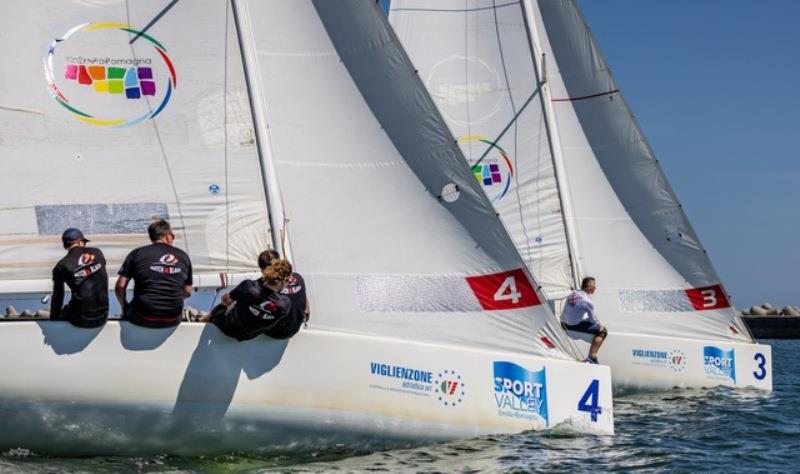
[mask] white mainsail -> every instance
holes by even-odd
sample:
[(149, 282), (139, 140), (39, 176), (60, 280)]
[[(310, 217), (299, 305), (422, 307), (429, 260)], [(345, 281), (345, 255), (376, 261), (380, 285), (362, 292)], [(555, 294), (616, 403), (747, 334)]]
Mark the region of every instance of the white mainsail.
[[(379, 17), (356, 21), (352, 15), (373, 15), (369, 8), (356, 8), (348, 15), (331, 11), (344, 8), (337, 2), (302, 3), (246, 2), (258, 55), (258, 69), (267, 110), (272, 155), (283, 191), (294, 258), (314, 290), (314, 304), (328, 309), (314, 324), (318, 327), (363, 333), (544, 354), (553, 352), (536, 335), (558, 340), (560, 331), (551, 313), (543, 305), (534, 305), (530, 276), (490, 204), (466, 166), (458, 148), (388, 28), (384, 28)], [(490, 305), (476, 298), (465, 278), (494, 274), (485, 284), (493, 285)], [(451, 202), (443, 194), (455, 184), (459, 196)]]
[(559, 312), (567, 289), (576, 288), (583, 276), (596, 276), (599, 288), (593, 297), (602, 323), (609, 327), (610, 335), (600, 359), (611, 366), (619, 386), (655, 388), (725, 384), (771, 389), (770, 347), (755, 344), (731, 305), (708, 258), (621, 95), (576, 6), (572, 0), (515, 1), (460, 1), (394, 0), (389, 7), (391, 22), (471, 165), (480, 162), (476, 174), (533, 274), (545, 276), (542, 287)]
[(558, 193), (548, 127), (536, 61), (530, 47), (529, 34), (521, 5), (517, 2), (464, 2), (460, 0), (442, 1), (395, 1), (391, 3), (390, 19), (456, 140), (526, 263), (548, 295), (563, 294), (575, 285), (562, 209)]
[(576, 251), (584, 272), (599, 277), (601, 284), (595, 297), (607, 324), (618, 331), (690, 338), (752, 342), (748, 331), (732, 306), (708, 257), (619, 90), (608, 67), (574, 1), (538, 1), (530, 11), (539, 45), (548, 62), (550, 101), (569, 187), (578, 239)]
[[(493, 202), (520, 251), (530, 256), (529, 267), (536, 275), (560, 275), (559, 286), (549, 279), (544, 291), (552, 298), (587, 274), (601, 280), (596, 298), (603, 320), (612, 330), (644, 334), (750, 342), (750, 336), (734, 311), (707, 256), (617, 88), (573, 1), (499, 2), (490, 0), (438, 2), (419, 0), (397, 0), (391, 3), (391, 21), (456, 136), (475, 133), (488, 136), (504, 149), (515, 150), (516, 177), (528, 173), (531, 179), (510, 182), (512, 199)], [(556, 251), (530, 254), (528, 250), (549, 234)], [(474, 141), (465, 154), (473, 156), (494, 153), (485, 143)], [(534, 95), (536, 101), (517, 115), (525, 98)], [(570, 256), (576, 261), (571, 268), (567, 263)]]
[(177, 244), (191, 255), (197, 280), (219, 284), (218, 274), (253, 272), (255, 254), (272, 245), (262, 173), (256, 146), (236, 33), (224, 2), (182, 2), (130, 44), (140, 30), (165, 7), (162, 1), (86, 2), (37, 1), (5, 7), (1, 20), (4, 86), (0, 92), (0, 148), (2, 200), (0, 207), (0, 293), (21, 289), (48, 291), (52, 267), (63, 254), (59, 237), (65, 227), (79, 227), (106, 255), (111, 276), (131, 248), (149, 243), (146, 228), (153, 218), (168, 218), (176, 229)]
[[(310, 325), (288, 341), (261, 337), (241, 343), (225, 336), (213, 324), (185, 323), (173, 328), (149, 329), (115, 321), (90, 331), (55, 321), (4, 321), (0, 326), (0, 449), (22, 446), (38, 451), (92, 454), (155, 452), (184, 454), (256, 450), (263, 452), (345, 446), (383, 446), (545, 428), (568, 422), (580, 431), (614, 433), (609, 367), (577, 363), (545, 300), (464, 159), (376, 4), (371, 1), (204, 0), (169, 4), (146, 2), (65, 4), (58, 1), (20, 6), (24, 19), (4, 11), (3, 35), (33, 24), (30, 42), (42, 45), (17, 54), (6, 40), (0, 47), (29, 75), (56, 37), (49, 83), (14, 79), (19, 95), (4, 94), (0, 119), (11, 128), (18, 146), (3, 146), (3, 160), (12, 163), (20, 215), (32, 219), (41, 203), (59, 206), (57, 227), (81, 226), (112, 261), (147, 239), (142, 230), (151, 217), (121, 205), (157, 202), (182, 229), (182, 242), (200, 271), (249, 272), (258, 252), (273, 244), (288, 252), (306, 279), (312, 310)], [(24, 277), (40, 284), (62, 252), (58, 238), (31, 225), (25, 240), (6, 246), (2, 282)], [(27, 175), (15, 159), (27, 152), (61, 191), (52, 194), (19, 184)], [(161, 70), (122, 72), (123, 84), (95, 84), (111, 62), (133, 62), (146, 57)], [(93, 166), (61, 165), (62, 141), (81, 151)], [(120, 107), (129, 86), (159, 105)], [(61, 183), (82, 183), (86, 172), (97, 194), (78, 188), (74, 197)], [(80, 39), (67, 59), (57, 59), (66, 44), (96, 33), (99, 40)], [(26, 274), (14, 271), (28, 259), (43, 262)], [(124, 212), (95, 208), (117, 201)], [(214, 202), (227, 190), (227, 205)], [(121, 117), (105, 115), (120, 109), (129, 113)], [(173, 180), (163, 178), (167, 163)], [(270, 219), (277, 235), (269, 238)]]

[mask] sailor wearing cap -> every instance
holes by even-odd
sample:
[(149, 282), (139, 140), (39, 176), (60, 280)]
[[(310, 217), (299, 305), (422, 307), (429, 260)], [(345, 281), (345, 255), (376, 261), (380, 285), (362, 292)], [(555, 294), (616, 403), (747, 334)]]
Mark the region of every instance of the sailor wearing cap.
[[(85, 246), (89, 241), (78, 228), (67, 228), (62, 235), (62, 243), (68, 253), (54, 267), (52, 275), (54, 285), (51, 301), (50, 320), (66, 320), (74, 325), (82, 327), (96, 327), (105, 324), (108, 314), (108, 278), (106, 270), (106, 261), (103, 254), (99, 249)], [(64, 284), (70, 288), (71, 298), (67, 305), (62, 307), (64, 300)]]

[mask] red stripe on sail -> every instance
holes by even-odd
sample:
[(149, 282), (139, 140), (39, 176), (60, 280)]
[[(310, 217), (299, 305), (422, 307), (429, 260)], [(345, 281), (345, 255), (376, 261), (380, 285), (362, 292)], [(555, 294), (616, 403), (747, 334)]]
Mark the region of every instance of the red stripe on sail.
[(684, 290), (686, 293), (694, 309), (698, 311), (719, 309), (731, 307), (724, 291), (720, 285), (715, 285), (711, 286)]
[(520, 269), (488, 275), (474, 276), (465, 279), (484, 310), (504, 310), (528, 307), (541, 304), (537, 295), (525, 272)]

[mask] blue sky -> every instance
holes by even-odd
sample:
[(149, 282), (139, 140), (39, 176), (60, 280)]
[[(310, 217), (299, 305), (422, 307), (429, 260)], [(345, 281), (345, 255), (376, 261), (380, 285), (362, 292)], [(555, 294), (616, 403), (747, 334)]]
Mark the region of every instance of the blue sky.
[(769, 301), (775, 305), (800, 304), (800, 293), (794, 278), (800, 276), (800, 128), (797, 115), (800, 107), (800, 0), (578, 0), (584, 14), (624, 94), (737, 307)]

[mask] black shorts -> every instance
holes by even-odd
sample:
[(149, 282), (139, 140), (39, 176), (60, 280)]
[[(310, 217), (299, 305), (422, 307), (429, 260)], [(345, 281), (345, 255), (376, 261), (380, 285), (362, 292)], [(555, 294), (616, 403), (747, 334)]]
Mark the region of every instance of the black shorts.
[(588, 321), (582, 321), (576, 325), (569, 325), (564, 323), (563, 326), (565, 329), (580, 332), (596, 335), (599, 335), (602, 331), (603, 326), (599, 323), (591, 323)]

